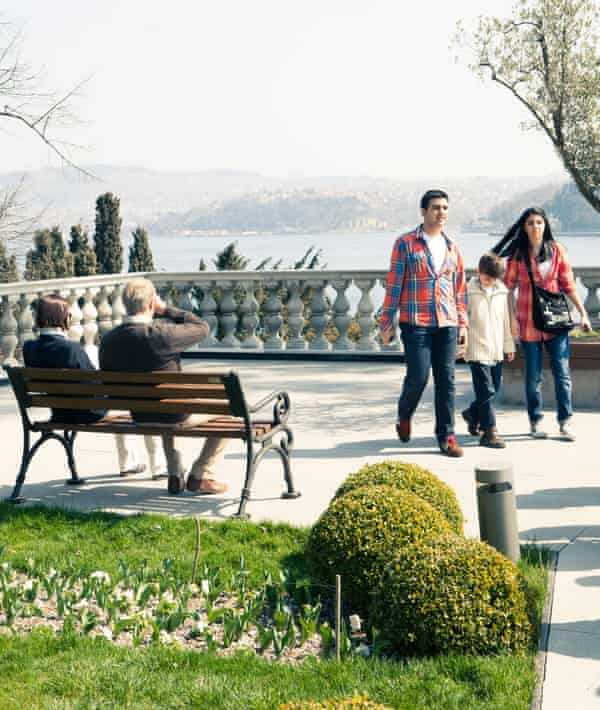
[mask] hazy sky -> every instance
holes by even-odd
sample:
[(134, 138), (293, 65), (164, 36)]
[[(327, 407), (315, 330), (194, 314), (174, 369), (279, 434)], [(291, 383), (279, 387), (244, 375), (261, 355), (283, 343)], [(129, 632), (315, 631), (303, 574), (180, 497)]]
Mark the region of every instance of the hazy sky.
[[(87, 76), (92, 78), (74, 106), (81, 121), (64, 135), (86, 148), (70, 154), (79, 162), (143, 166), (163, 170), (241, 169), (273, 176), (366, 175), (406, 179), (433, 176), (510, 175), (541, 175), (562, 170), (549, 143), (537, 132), (521, 132), (519, 125), (528, 117), (506, 91), (490, 83), (481, 84), (462, 64), (455, 64), (449, 45), (457, 19), (473, 20), (479, 14), (507, 14), (512, 3), (507, 0), (463, 0), (424, 2), (391, 0), (107, 0), (3, 0), (3, 19), (14, 21), (23, 31), (24, 57), (33, 68), (42, 69), (47, 85), (65, 91)], [(0, 171), (29, 169), (59, 163), (22, 128), (0, 124)]]

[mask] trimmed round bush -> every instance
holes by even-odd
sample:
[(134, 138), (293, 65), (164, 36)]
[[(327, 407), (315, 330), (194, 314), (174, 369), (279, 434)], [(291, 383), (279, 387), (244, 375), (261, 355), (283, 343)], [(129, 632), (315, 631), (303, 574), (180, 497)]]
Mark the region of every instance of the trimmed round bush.
[(434, 543), (420, 543), (400, 550), (385, 572), (382, 582), (373, 599), (370, 621), (397, 652), (406, 655), (428, 655), (451, 652), (478, 654), (492, 654), (500, 652), (519, 652), (525, 649), (530, 638), (530, 626), (526, 611), (526, 602), (518, 569), (513, 563), (487, 544), (454, 536), (449, 536)]
[(410, 491), (396, 489), (389, 486), (368, 486), (350, 491), (345, 495), (334, 500), (312, 528), (307, 545), (307, 555), (313, 574), (325, 583), (333, 585), (336, 573), (342, 575), (342, 594), (353, 604), (356, 611), (364, 611), (368, 609), (370, 595), (377, 586), (386, 567), (398, 550), (409, 544), (427, 540), (431, 541), (440, 535), (451, 534), (451, 529), (445, 518), (428, 503)]
[(392, 460), (379, 463), (366, 465), (356, 472), (349, 475), (338, 489), (334, 497), (337, 498), (356, 488), (372, 485), (387, 485), (400, 489), (410, 491), (426, 501), (445, 516), (453, 530), (461, 536), (464, 532), (464, 517), (453, 489), (431, 472), (415, 464)]

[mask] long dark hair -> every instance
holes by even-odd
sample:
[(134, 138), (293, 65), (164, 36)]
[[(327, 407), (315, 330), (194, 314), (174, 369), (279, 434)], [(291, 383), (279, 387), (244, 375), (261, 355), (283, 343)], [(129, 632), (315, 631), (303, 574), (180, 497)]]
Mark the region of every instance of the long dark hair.
[(543, 261), (551, 256), (552, 244), (555, 240), (545, 211), (539, 207), (530, 207), (525, 210), (518, 219), (507, 231), (503, 238), (490, 250), (502, 257), (515, 257), (520, 260), (529, 248), (529, 241), (524, 227), (526, 222), (531, 215), (536, 215), (544, 218), (544, 229), (542, 246), (537, 261)]

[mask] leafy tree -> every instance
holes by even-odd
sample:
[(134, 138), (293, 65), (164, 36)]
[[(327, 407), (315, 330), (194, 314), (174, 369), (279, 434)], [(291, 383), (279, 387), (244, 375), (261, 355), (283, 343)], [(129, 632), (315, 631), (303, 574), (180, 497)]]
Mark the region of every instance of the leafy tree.
[(153, 257), (146, 230), (139, 225), (132, 233), (133, 241), (129, 249), (129, 272), (151, 272), (155, 270)]
[(207, 265), (203, 257), (200, 260), (198, 268), (199, 271), (206, 271), (207, 269)]
[(14, 254), (8, 254), (7, 248), (5, 242), (0, 239), (0, 283), (8, 283), (18, 281), (19, 279), (16, 261)]
[(102, 274), (121, 273), (123, 265), (123, 248), (120, 236), (122, 221), (119, 211), (120, 201), (118, 197), (109, 192), (99, 196), (96, 201), (96, 211), (94, 245), (97, 263), (97, 271)]
[[(539, 129), (548, 137), (583, 197), (595, 210), (600, 212), (600, 63), (598, 39), (600, 28), (600, 7), (595, 0), (519, 0), (510, 18), (482, 17), (470, 40), (476, 57), (471, 67), (483, 77), (487, 76), (504, 88), (529, 111), (533, 120), (526, 127)], [(458, 44), (466, 45), (464, 29), (459, 25)]]
[(74, 271), (73, 262), (73, 257), (71, 253), (67, 251), (61, 230), (58, 226), (54, 226), (50, 231), (50, 253), (54, 268), (55, 278), (65, 278), (73, 275)]
[(26, 253), (26, 262), (24, 274), (24, 279), (35, 281), (56, 278), (56, 274), (52, 254), (51, 235), (49, 229), (44, 229), (35, 231), (33, 239), (34, 247)]
[(81, 224), (71, 226), (70, 233), (69, 250), (73, 258), (73, 270), (75, 276), (88, 276), (96, 274), (96, 254), (90, 245), (87, 231), (84, 231)]
[(241, 270), (245, 270), (250, 260), (237, 252), (237, 242), (232, 242), (226, 246), (222, 251), (217, 253), (216, 259), (212, 261), (218, 271)]

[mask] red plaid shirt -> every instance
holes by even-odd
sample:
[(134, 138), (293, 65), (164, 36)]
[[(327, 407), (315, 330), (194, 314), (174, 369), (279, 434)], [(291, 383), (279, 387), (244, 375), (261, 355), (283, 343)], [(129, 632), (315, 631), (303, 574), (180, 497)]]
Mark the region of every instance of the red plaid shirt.
[(394, 313), (398, 308), (400, 322), (425, 327), (434, 327), (457, 326), (463, 328), (467, 328), (466, 285), (463, 261), (455, 242), (444, 234), (447, 245), (445, 260), (439, 273), (435, 272), (431, 254), (423, 235), (423, 226), (421, 225), (414, 230), (397, 238), (393, 248), (380, 325), (382, 332), (392, 326)]
[[(519, 327), (519, 334), (520, 340), (528, 342), (546, 340), (553, 338), (554, 334), (544, 333), (536, 328), (533, 321), (532, 290), (525, 260), (512, 257), (507, 260), (504, 281), (507, 287), (511, 291), (517, 287), (518, 293), (516, 308), (516, 317)], [(531, 261), (532, 271), (535, 283), (546, 290), (556, 293), (561, 291), (567, 293), (575, 289), (575, 279), (567, 255), (565, 247), (557, 242), (552, 242), (552, 260), (550, 269), (544, 279), (540, 274), (537, 261), (533, 258)]]

